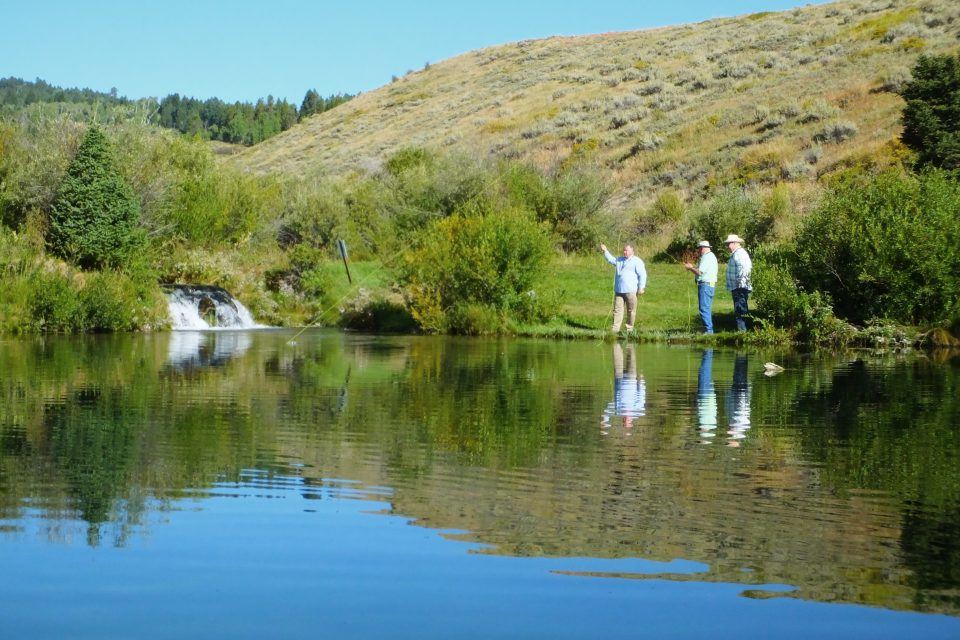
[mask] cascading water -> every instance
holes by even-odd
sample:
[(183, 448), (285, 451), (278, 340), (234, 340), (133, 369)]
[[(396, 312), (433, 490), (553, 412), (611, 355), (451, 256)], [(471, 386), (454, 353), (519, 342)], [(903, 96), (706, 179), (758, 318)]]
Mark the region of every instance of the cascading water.
[(168, 290), (168, 304), (173, 330), (243, 329), (258, 328), (266, 326), (255, 322), (250, 311), (224, 289), (212, 286), (190, 285), (169, 285)]

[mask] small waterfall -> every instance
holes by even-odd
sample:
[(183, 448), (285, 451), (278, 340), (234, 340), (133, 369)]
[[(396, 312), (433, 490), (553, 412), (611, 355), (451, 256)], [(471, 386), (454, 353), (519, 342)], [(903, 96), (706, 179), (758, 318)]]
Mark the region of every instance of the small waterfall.
[(258, 328), (266, 326), (256, 323), (249, 310), (225, 290), (220, 287), (196, 285), (168, 285), (168, 304), (173, 330), (243, 329)]

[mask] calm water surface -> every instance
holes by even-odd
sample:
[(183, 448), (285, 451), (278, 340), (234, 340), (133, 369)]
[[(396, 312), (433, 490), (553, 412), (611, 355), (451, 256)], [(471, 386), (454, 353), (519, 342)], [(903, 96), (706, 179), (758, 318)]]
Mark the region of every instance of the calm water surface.
[[(310, 331), (288, 346), (290, 331), (0, 340), (0, 638), (367, 637), (429, 638), (792, 637), (960, 637), (960, 359), (948, 356), (823, 356), (620, 344), (359, 336)], [(780, 376), (765, 377), (762, 364), (771, 358), (788, 367)]]

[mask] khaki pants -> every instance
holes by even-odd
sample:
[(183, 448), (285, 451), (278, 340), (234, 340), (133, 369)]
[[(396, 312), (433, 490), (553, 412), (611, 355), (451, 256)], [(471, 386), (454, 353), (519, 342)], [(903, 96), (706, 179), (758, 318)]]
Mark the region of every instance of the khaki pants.
[(612, 330), (615, 332), (619, 331), (622, 322), (624, 318), (624, 307), (626, 307), (627, 317), (627, 321), (625, 327), (627, 331), (633, 330), (636, 312), (637, 296), (636, 292), (632, 293), (616, 293), (614, 298), (613, 321)]

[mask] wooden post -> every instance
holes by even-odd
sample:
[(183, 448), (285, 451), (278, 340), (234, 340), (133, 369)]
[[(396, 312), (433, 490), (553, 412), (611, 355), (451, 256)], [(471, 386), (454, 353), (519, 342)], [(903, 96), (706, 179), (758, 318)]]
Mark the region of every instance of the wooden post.
[(352, 286), (352, 280), (348, 264), (347, 248), (344, 240), (338, 238), (337, 244), (341, 257), (343, 261), (348, 279), (348, 281)]

